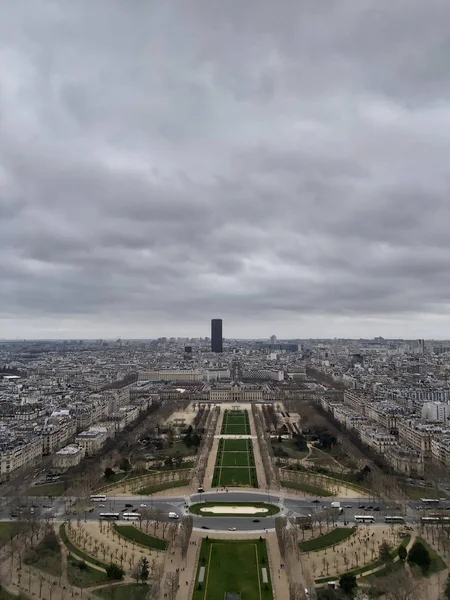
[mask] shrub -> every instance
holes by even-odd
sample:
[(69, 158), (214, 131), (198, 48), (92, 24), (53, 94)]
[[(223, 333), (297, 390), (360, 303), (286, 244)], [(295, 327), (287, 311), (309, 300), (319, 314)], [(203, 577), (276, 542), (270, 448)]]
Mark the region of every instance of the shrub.
[(122, 580), (124, 575), (124, 571), (119, 565), (112, 563), (107, 567), (106, 571), (107, 577), (110, 580)]
[(431, 564), (431, 558), (429, 553), (427, 549), (421, 541), (415, 541), (408, 554), (408, 563), (417, 565), (421, 569), (423, 573), (427, 572)]

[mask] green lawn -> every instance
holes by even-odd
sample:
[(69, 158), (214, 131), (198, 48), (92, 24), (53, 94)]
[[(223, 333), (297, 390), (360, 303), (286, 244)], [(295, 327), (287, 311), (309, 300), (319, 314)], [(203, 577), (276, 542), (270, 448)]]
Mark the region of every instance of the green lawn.
[(216, 467), (214, 471), (212, 487), (258, 487), (256, 471), (256, 468), (236, 467), (223, 467), (225, 468)]
[(419, 541), (425, 546), (428, 551), (430, 555), (431, 561), (430, 567), (427, 573), (427, 576), (434, 574), (446, 569), (447, 565), (437, 552), (429, 545), (425, 541), (423, 538), (418, 537), (416, 541)]
[(221, 449), (226, 452), (244, 452), (249, 450), (252, 446), (252, 440), (248, 439), (223, 439), (221, 444), (222, 448)]
[(337, 527), (329, 532), (316, 538), (305, 541), (300, 543), (300, 549), (304, 552), (318, 551), (335, 545), (347, 539), (354, 533), (355, 529), (354, 527), (350, 528), (344, 527)]
[(224, 414), (221, 433), (223, 435), (243, 435), (250, 434), (250, 430), (249, 419), (247, 411), (230, 411), (226, 410)]
[(308, 495), (315, 496), (331, 497), (333, 494), (327, 490), (319, 487), (302, 482), (281, 481), (281, 485), (284, 487), (301, 491)]
[(104, 571), (100, 571), (91, 567), (85, 563), (80, 564), (80, 562), (71, 555), (68, 555), (67, 562), (67, 574), (70, 584), (74, 586), (83, 588), (102, 584), (107, 582), (107, 576)]
[[(380, 559), (378, 559), (373, 562), (355, 569), (348, 571), (347, 573), (357, 576), (362, 575), (382, 566), (383, 566), (384, 562)], [(391, 559), (396, 559), (398, 555), (400, 546), (402, 546), (406, 548), (410, 542), (411, 536), (408, 535), (404, 538), (399, 546), (390, 551)], [(334, 576), (318, 578), (315, 583), (325, 583), (331, 581), (333, 581), (338, 577)], [(386, 574), (386, 567), (381, 570)], [(390, 563), (391, 568), (393, 563)], [(371, 574), (370, 577), (376, 574)]]
[(122, 472), (118, 472), (107, 478), (103, 476), (98, 486), (96, 487), (102, 487), (115, 484), (118, 483), (124, 479), (128, 474), (129, 473)]
[(223, 435), (250, 435), (250, 428), (249, 424), (244, 423), (240, 423), (232, 424), (228, 423), (223, 425), (221, 433)]
[(189, 485), (189, 480), (187, 479), (180, 480), (171, 482), (165, 482), (165, 483), (149, 485), (141, 489), (136, 492), (137, 494), (149, 496), (158, 492), (173, 488), (183, 487)]
[(83, 560), (106, 570), (108, 565), (100, 560), (88, 554), (75, 545), (69, 538), (66, 531), (66, 526), (64, 523), (59, 526), (59, 533), (62, 540), (64, 544), (70, 552), (72, 552), (78, 557)]
[(25, 551), (24, 558), (24, 563), (32, 566), (58, 578), (62, 574), (61, 550), (59, 543), (53, 530), (51, 530), (34, 548), (30, 548)]
[(130, 541), (134, 542), (152, 549), (161, 550), (163, 551), (167, 549), (168, 541), (155, 537), (145, 533), (139, 529), (132, 525), (120, 525), (114, 524), (114, 528), (121, 536)]
[(28, 489), (28, 496), (49, 496), (55, 497), (60, 496), (65, 492), (65, 487), (63, 482), (55, 482), (41, 485), (33, 486)]
[(254, 459), (250, 457), (248, 452), (223, 452), (217, 454), (216, 466), (228, 467), (229, 466), (245, 466), (254, 465)]
[(337, 467), (335, 459), (324, 452), (318, 449), (319, 448), (312, 447), (308, 460), (310, 460), (318, 466), (327, 467), (331, 467), (335, 468)]
[[(226, 592), (238, 592), (243, 600), (273, 600), (270, 576), (270, 571), (265, 540), (209, 540), (203, 539), (201, 547), (199, 561), (192, 600), (223, 600)], [(203, 583), (198, 583), (201, 567), (205, 567), (205, 575)], [(267, 569), (268, 583), (264, 584), (262, 578), (262, 568)]]
[[(258, 487), (253, 448), (252, 440), (220, 440), (216, 458), (216, 465), (213, 476), (212, 487), (244, 487), (249, 486), (254, 487)], [(235, 450), (235, 448), (240, 448), (240, 450)]]
[(20, 527), (20, 524), (16, 521), (12, 522), (0, 522), (0, 548), (10, 541), (12, 536), (16, 534)]
[(415, 500), (419, 500), (422, 498), (439, 498), (448, 497), (448, 495), (443, 492), (439, 489), (412, 485), (405, 486), (406, 493), (408, 497)]
[(268, 509), (268, 512), (263, 512), (255, 513), (250, 515), (246, 514), (227, 513), (221, 513), (221, 516), (245, 517), (249, 518), (249, 516), (254, 517), (264, 517), (273, 515), (279, 513), (279, 507), (271, 504), (254, 502), (250, 503), (238, 502), (213, 502), (209, 503), (199, 503), (191, 505), (189, 511), (194, 514), (206, 516), (217, 516), (216, 514), (202, 510), (210, 507), (243, 506), (249, 506), (264, 509)]
[(93, 590), (93, 594), (104, 600), (147, 600), (148, 591), (149, 589), (146, 584), (123, 584), (101, 588), (97, 590)]
[(20, 598), (19, 596), (11, 594), (5, 589), (0, 585), (0, 600), (19, 600)]
[(305, 458), (308, 454), (309, 450), (303, 451), (298, 450), (294, 442), (288, 439), (281, 442), (274, 440), (271, 441), (275, 456), (277, 456), (277, 450), (282, 451), (286, 453), (287, 457), (299, 460)]

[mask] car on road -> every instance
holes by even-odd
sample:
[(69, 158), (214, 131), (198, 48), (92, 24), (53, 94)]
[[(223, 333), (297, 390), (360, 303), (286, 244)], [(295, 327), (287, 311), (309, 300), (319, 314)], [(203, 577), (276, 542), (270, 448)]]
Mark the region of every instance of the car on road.
[(141, 508), (146, 508), (147, 506), (147, 505), (143, 503), (141, 504), (140, 505)]
[(253, 523), (258, 523), (261, 521), (259, 519), (255, 519), (254, 518)]
[(100, 504), (98, 506), (101, 508), (103, 508), (107, 505), (103, 504)]
[(315, 499), (311, 502), (318, 504), (316, 503), (320, 503), (321, 502), (317, 499)]
[(229, 527), (228, 530), (231, 531), (236, 531), (236, 527)]
[(202, 526), (202, 529), (208, 530), (210, 528), (206, 526)]
[(354, 507), (351, 505), (345, 505), (344, 508), (347, 509), (351, 509)]
[(125, 504), (125, 507), (127, 508), (131, 508), (134, 506), (131, 504)]

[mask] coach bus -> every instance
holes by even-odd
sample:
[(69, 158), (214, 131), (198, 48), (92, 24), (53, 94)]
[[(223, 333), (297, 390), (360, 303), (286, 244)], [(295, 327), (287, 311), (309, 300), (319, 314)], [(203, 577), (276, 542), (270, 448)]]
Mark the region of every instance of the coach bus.
[(421, 523), (425, 525), (427, 524), (431, 524), (440, 523), (449, 524), (450, 522), (450, 517), (433, 516), (429, 516), (427, 517), (421, 517)]
[(385, 523), (393, 523), (393, 524), (397, 523), (401, 524), (405, 523), (405, 518), (401, 516), (386, 516), (385, 519)]
[(136, 520), (140, 520), (141, 518), (141, 514), (137, 513), (123, 513), (122, 518), (124, 520), (130, 520), (128, 521)]
[(106, 500), (106, 495), (91, 495), (90, 497), (90, 501), (95, 502), (105, 502)]
[(374, 523), (374, 519), (375, 520), (373, 515), (357, 515), (353, 518), (355, 518), (355, 522), (366, 523)]
[(100, 519), (109, 520), (119, 520), (120, 516), (120, 513), (100, 513), (99, 517)]
[(440, 500), (436, 498), (421, 498), (420, 501), (423, 504), (428, 504), (426, 505), (435, 504), (439, 504)]

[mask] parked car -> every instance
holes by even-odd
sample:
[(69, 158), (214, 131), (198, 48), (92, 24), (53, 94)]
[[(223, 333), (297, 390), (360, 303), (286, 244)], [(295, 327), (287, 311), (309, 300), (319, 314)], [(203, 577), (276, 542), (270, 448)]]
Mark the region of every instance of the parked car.
[(140, 505), (141, 508), (146, 508), (147, 506), (147, 505), (143, 503), (141, 504)]
[(351, 509), (354, 507), (351, 505), (345, 505), (344, 508), (347, 509)]
[(202, 526), (202, 529), (208, 530), (210, 528), (206, 526)]
[(134, 506), (131, 504), (125, 504), (125, 507), (127, 508), (131, 508)]
[(365, 509), (365, 505), (362, 504), (357, 508), (361, 509)]
[(374, 511), (379, 512), (380, 510), (380, 506), (379, 508), (378, 506), (374, 508)]
[(229, 527), (228, 530), (231, 531), (236, 531), (236, 527)]

